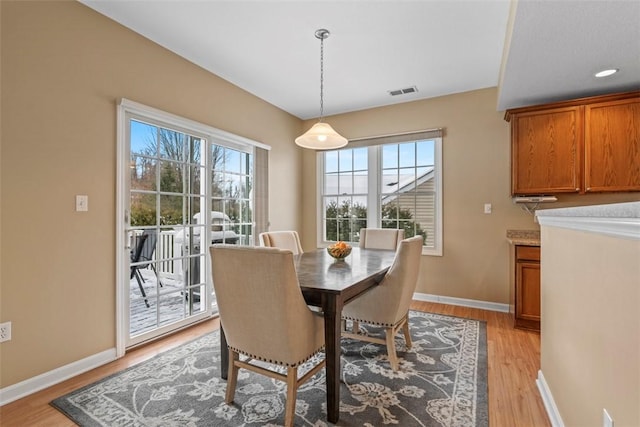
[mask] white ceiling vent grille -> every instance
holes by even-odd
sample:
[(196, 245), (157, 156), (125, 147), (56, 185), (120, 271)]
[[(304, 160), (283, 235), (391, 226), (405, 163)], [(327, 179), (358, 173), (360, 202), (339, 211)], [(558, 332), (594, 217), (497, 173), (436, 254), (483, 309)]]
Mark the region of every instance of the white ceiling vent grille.
[(411, 87), (400, 89), (387, 91), (392, 96), (396, 96), (406, 94), (414, 93), (418, 92), (417, 86), (413, 86)]

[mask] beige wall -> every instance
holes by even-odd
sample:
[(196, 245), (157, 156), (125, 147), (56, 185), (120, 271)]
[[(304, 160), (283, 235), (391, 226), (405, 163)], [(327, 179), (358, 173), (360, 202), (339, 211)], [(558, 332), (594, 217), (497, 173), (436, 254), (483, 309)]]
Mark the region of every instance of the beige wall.
[(640, 241), (610, 237), (593, 233), (543, 226), (541, 231), (542, 243), (541, 273), (542, 295), (541, 369), (565, 426), (601, 426), (603, 407), (613, 417), (616, 426), (640, 426), (640, 420), (640, 293)]
[[(301, 187), (298, 180), (301, 149), (292, 142), (301, 130), (300, 120), (274, 107), (132, 32), (77, 2), (11, 2), (1, 1), (2, 107), (2, 155), (1, 159), (2, 201), (1, 282), (0, 321), (12, 321), (13, 340), (0, 344), (0, 387), (4, 387), (100, 352), (115, 346), (115, 273), (116, 101), (123, 97), (271, 145), (271, 164), (287, 164), (288, 174), (271, 173), (271, 218), (274, 227), (300, 228)], [(88, 194), (90, 212), (75, 213), (75, 194)]]

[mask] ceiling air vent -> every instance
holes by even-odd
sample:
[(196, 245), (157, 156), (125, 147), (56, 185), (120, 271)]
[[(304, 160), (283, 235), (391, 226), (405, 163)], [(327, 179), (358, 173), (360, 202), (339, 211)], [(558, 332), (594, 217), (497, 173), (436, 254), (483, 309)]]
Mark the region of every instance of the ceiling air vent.
[(396, 96), (405, 94), (414, 93), (418, 92), (417, 87), (413, 86), (411, 87), (400, 89), (387, 91), (392, 96)]

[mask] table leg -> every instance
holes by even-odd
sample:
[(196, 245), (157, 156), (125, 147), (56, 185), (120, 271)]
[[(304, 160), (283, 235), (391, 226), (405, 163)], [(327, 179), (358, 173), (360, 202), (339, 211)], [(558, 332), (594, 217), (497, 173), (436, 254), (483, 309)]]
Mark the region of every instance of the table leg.
[(228, 359), (229, 354), (227, 346), (226, 337), (223, 329), (221, 324), (219, 331), (220, 335), (220, 364), (221, 378), (226, 380), (228, 375), (228, 365), (229, 361)]
[(341, 368), (340, 361), (341, 349), (340, 345), (341, 331), (340, 332), (341, 321), (342, 301), (340, 297), (333, 295), (325, 295), (323, 303), (325, 330), (326, 381), (327, 405), (328, 421), (335, 424), (339, 419), (340, 389), (340, 378)]

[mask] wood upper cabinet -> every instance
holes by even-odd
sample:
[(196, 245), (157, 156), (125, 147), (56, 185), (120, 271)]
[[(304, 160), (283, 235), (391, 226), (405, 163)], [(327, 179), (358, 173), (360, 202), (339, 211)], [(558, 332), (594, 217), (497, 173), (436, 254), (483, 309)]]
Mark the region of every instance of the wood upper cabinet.
[(551, 192), (579, 192), (580, 168), (580, 152), (583, 124), (583, 118), (582, 107), (567, 107), (524, 113), (515, 115), (512, 120), (512, 194), (545, 194)]
[(640, 191), (640, 92), (632, 92), (508, 110), (504, 118), (511, 122), (512, 158), (512, 195), (519, 195), (597, 192), (610, 191)]
[(589, 192), (610, 191), (640, 191), (640, 98), (622, 100), (585, 105), (585, 122), (586, 126), (585, 139), (585, 191)]

